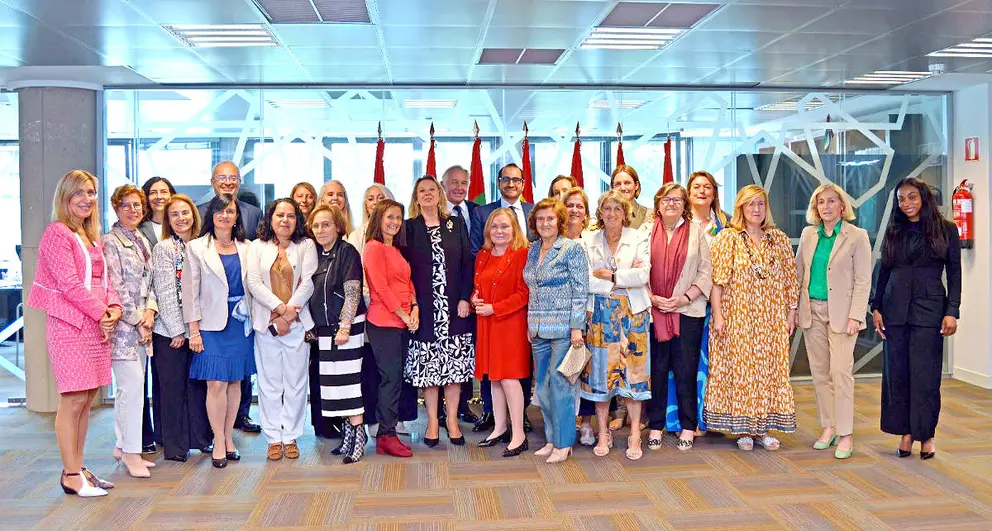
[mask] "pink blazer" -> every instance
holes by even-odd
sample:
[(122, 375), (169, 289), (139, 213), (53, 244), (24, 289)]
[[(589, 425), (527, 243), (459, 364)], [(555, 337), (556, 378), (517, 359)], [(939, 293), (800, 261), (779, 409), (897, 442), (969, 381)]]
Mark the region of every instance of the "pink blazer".
[[(61, 222), (52, 222), (46, 229), (40, 241), (34, 281), (27, 300), (27, 305), (37, 308), (77, 328), (81, 328), (87, 318), (94, 321), (99, 321), (109, 306), (121, 306), (121, 301), (116, 291), (110, 284), (109, 277), (105, 274), (102, 288), (107, 292), (106, 304), (91, 293), (85, 286), (91, 280), (85, 278), (90, 257), (73, 231)], [(96, 246), (102, 255), (103, 249), (98, 240)]]

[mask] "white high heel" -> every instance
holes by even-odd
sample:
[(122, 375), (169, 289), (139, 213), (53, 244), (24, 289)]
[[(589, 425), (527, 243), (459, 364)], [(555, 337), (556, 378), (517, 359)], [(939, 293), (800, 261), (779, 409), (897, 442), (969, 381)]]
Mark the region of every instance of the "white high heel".
[[(79, 473), (65, 473), (63, 470), (63, 475), (60, 479), (60, 484), (64, 492), (68, 494), (76, 495), (80, 497), (96, 497), (105, 496), (109, 493), (101, 488), (91, 485), (86, 478)], [(65, 477), (69, 477), (71, 476), (76, 476), (81, 478), (82, 482), (82, 487), (77, 490), (66, 485), (64, 481)]]

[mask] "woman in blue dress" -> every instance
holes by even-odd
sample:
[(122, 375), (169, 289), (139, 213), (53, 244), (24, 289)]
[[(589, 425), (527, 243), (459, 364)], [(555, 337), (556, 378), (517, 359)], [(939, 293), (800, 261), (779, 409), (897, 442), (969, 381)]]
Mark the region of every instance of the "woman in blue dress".
[[(729, 216), (720, 208), (717, 180), (707, 171), (696, 171), (691, 174), (687, 183), (692, 222), (700, 226), (709, 245), (715, 237), (729, 223)], [(707, 305), (703, 330), (697, 378), (697, 399), (698, 403), (697, 422), (697, 433), (706, 432), (706, 425), (702, 415), (709, 364), (709, 347), (708, 343), (711, 308)], [(669, 371), (668, 380), (668, 401), (666, 415), (666, 430), (670, 433), (679, 434), (682, 428), (679, 421), (674, 372)]]
[(214, 436), (213, 467), (222, 468), (231, 460), (240, 460), (240, 454), (234, 446), (233, 428), (241, 396), (240, 382), (256, 373), (254, 358), (254, 339), (249, 314), (250, 300), (245, 288), (246, 263), (248, 247), (237, 201), (230, 195), (217, 195), (208, 205), (200, 238), (190, 241), (188, 245), (188, 278), (182, 284), (184, 317), (190, 328), (190, 349), (196, 353), (190, 365), (190, 378), (207, 381), (207, 413)]

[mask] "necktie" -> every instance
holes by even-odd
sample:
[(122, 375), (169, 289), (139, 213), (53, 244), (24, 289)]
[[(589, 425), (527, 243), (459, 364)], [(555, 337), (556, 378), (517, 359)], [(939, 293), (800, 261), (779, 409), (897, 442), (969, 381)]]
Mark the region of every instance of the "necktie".
[(462, 208), (460, 205), (456, 205), (453, 210), (455, 215), (463, 218)]

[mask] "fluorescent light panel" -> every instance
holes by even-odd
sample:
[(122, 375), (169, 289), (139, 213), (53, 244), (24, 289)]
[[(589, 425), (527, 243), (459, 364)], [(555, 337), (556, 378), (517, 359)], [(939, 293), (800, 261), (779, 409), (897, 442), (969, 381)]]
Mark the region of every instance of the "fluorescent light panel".
[[(625, 109), (635, 109), (645, 104), (645, 100), (615, 100), (614, 105), (616, 108)], [(593, 100), (588, 103), (588, 107), (592, 109), (599, 109), (603, 110), (612, 108), (608, 100)]]
[(650, 50), (659, 50), (671, 42), (686, 30), (675, 28), (642, 28), (620, 27), (599, 27), (593, 29), (579, 46), (584, 49)]
[(986, 37), (979, 37), (965, 42), (930, 53), (927, 55), (933, 57), (966, 58), (992, 58), (992, 38)]
[(274, 107), (287, 109), (292, 108), (325, 108), (329, 106), (326, 101), (321, 99), (302, 99), (298, 100), (268, 100), (268, 103)]
[(236, 24), (234, 25), (167, 25), (163, 27), (188, 47), (267, 47), (280, 45), (269, 31), (266, 25), (260, 24)]
[(878, 85), (898, 85), (926, 78), (933, 75), (929, 72), (901, 71), (893, 71), (881, 70), (873, 72), (848, 80), (843, 81), (847, 84)]

